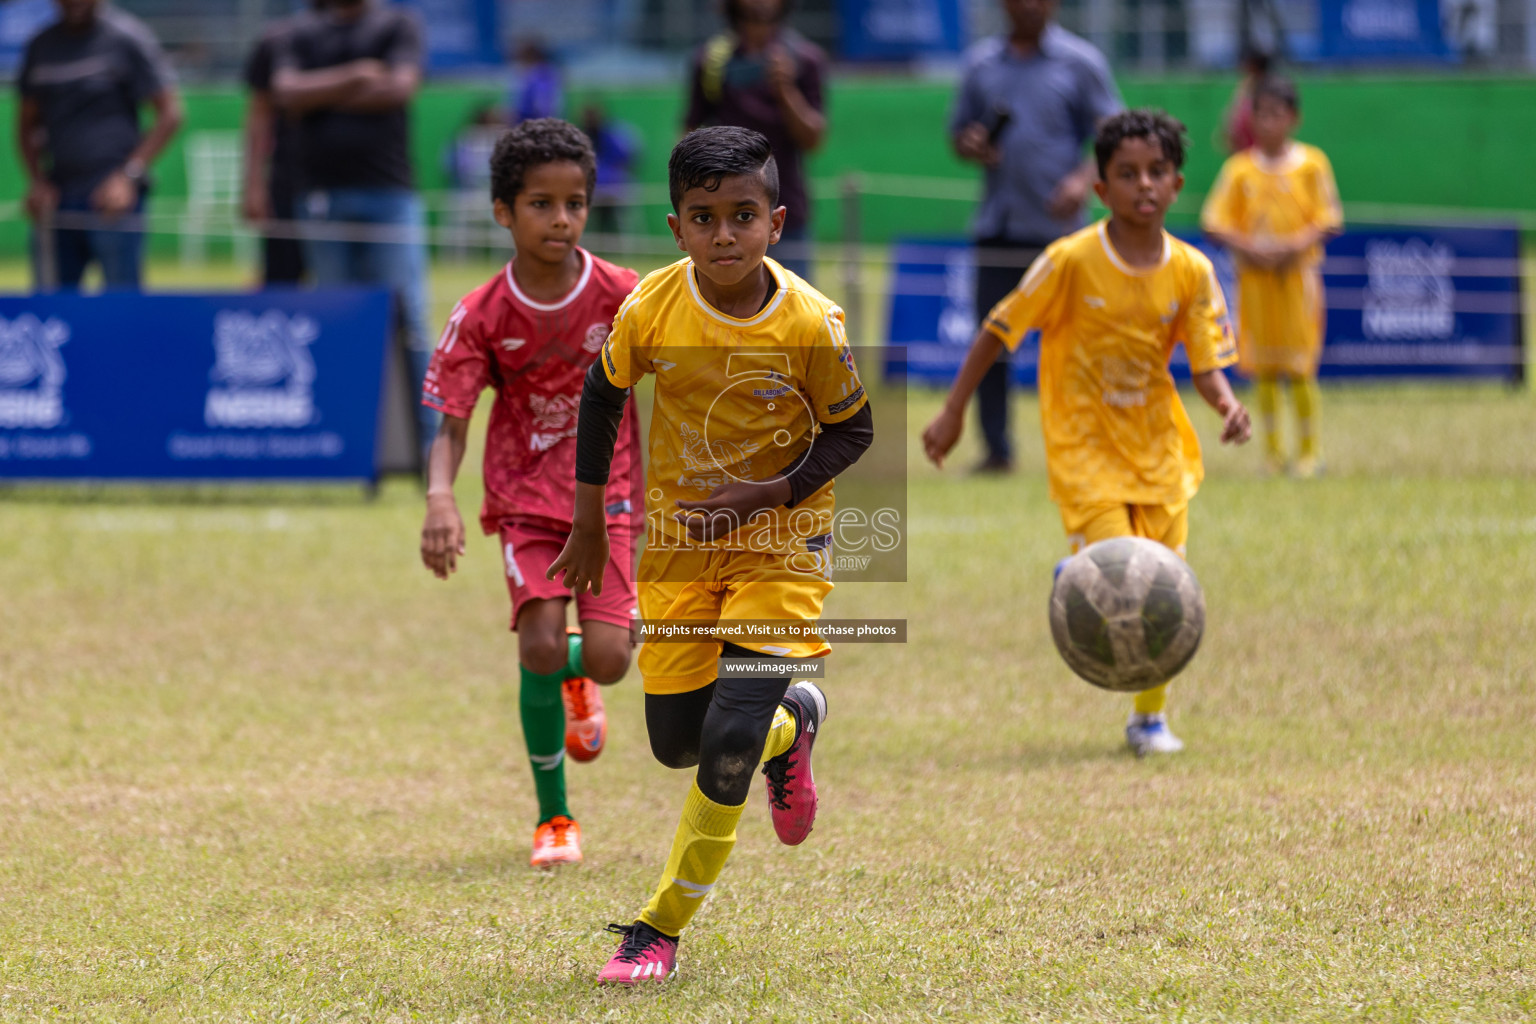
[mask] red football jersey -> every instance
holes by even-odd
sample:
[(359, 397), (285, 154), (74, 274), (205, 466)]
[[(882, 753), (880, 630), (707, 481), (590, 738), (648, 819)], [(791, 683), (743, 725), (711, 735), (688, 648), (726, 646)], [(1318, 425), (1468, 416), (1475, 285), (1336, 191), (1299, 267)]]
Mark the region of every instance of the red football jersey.
[[(505, 518), (539, 519), (570, 527), (574, 501), (577, 418), (584, 377), (606, 340), (618, 308), (638, 282), (638, 274), (578, 250), (584, 258), (583, 272), (571, 292), (554, 304), (531, 301), (517, 285), (510, 262), (499, 274), (458, 302), (440, 339), (425, 377), (423, 403), (448, 415), (469, 419), (480, 393), (489, 386), (495, 389), (484, 456), (485, 501), (481, 513), (481, 527), (490, 535)], [(638, 527), (642, 518), (644, 478), (636, 406), (632, 398), (625, 410), (615, 448), (606, 502), (610, 526)]]

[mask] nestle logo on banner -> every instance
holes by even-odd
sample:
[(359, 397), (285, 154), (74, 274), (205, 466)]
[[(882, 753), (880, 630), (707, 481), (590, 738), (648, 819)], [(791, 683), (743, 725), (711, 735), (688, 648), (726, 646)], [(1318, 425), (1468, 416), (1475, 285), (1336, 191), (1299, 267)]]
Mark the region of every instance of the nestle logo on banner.
[(216, 314), (213, 344), (217, 359), (209, 377), (216, 384), (208, 390), (205, 406), (205, 424), (210, 427), (239, 428), (305, 427), (317, 420), (313, 397), (316, 370), (308, 347), (319, 337), (319, 326), (308, 316), (269, 311), (259, 315), (248, 311), (228, 310)]
[(1351, 0), (1344, 5), (1341, 18), (1343, 26), (1351, 36), (1361, 40), (1417, 40), (1421, 33), (1416, 0)]
[(13, 429), (21, 428), (48, 429), (59, 426), (64, 420), (62, 388), (66, 375), (66, 370), (58, 349), (70, 339), (70, 327), (56, 318), (41, 321), (33, 314), (23, 314), (10, 322), (0, 316), (0, 428)]
[(1374, 339), (1443, 339), (1455, 335), (1455, 290), (1451, 275), (1455, 259), (1453, 250), (1444, 243), (1413, 238), (1404, 241), (1372, 240), (1366, 246), (1365, 258), (1368, 277), (1363, 314), (1363, 330), (1366, 337)]

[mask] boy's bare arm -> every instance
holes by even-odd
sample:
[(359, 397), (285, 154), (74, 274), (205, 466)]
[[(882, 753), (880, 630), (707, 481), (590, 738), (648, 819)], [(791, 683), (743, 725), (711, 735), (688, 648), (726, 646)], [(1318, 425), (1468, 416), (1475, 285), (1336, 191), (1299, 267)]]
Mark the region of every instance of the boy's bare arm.
[(1244, 444), (1251, 438), (1251, 425), (1248, 411), (1235, 396), (1225, 375), (1219, 368), (1205, 373), (1193, 375), (1193, 383), (1204, 401), (1223, 418), (1222, 444)]
[(606, 490), (619, 429), (630, 391), (613, 385), (602, 371), (601, 356), (588, 370), (584, 382), (578, 416), (575, 497), (571, 532), (561, 553), (548, 569), (546, 576), (552, 580), (561, 577), (562, 584), (578, 594), (588, 591), (600, 596), (609, 553), (605, 503)]
[(607, 529), (605, 507), (606, 485), (578, 481), (576, 485), (572, 529), (560, 554), (550, 566), (546, 575), (551, 580), (560, 578), (561, 583), (576, 595), (590, 590), (593, 595), (601, 595), (605, 569), (609, 559), (610, 545)]
[(424, 564), (440, 579), (447, 579), (456, 569), (456, 560), (465, 553), (465, 530), (454, 496), (453, 488), (465, 451), (469, 420), (445, 414), (429, 453), (428, 470), (427, 510), (421, 536), (421, 556)]
[(925, 453), (929, 459), (942, 468), (944, 458), (952, 449), (962, 435), (965, 410), (972, 395), (1005, 346), (1003, 339), (985, 327), (979, 330), (951, 388), (943, 408), (924, 430), (922, 438)]

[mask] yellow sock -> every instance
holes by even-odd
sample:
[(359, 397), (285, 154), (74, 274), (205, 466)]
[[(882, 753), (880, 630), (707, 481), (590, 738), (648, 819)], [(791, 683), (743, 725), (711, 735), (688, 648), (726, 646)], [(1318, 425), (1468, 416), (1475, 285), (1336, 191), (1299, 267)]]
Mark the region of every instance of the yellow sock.
[(746, 805), (728, 806), (710, 801), (694, 782), (690, 788), (661, 881), (647, 906), (640, 915), (640, 919), (663, 934), (674, 937), (680, 934), (715, 883), (736, 840), (735, 829)]
[(797, 731), (793, 715), (782, 704), (776, 710), (765, 745), (761, 760), (765, 762), (788, 751), (795, 741)]
[(1168, 683), (1166, 683), (1138, 693), (1134, 697), (1134, 711), (1139, 714), (1150, 715), (1160, 713), (1165, 709), (1167, 702)]
[(1256, 403), (1259, 414), (1260, 429), (1264, 437), (1266, 454), (1279, 459), (1283, 455), (1278, 429), (1279, 385), (1277, 378), (1269, 375), (1260, 375), (1255, 382)]
[(1314, 378), (1295, 377), (1291, 382), (1292, 396), (1296, 411), (1299, 443), (1299, 452), (1302, 457), (1317, 457), (1316, 424), (1320, 395), (1317, 383)]

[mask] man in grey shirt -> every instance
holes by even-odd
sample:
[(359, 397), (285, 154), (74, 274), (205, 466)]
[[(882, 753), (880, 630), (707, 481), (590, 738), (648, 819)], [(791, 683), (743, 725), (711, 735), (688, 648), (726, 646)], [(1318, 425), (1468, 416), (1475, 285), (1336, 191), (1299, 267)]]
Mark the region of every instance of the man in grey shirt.
[[(985, 168), (983, 199), (972, 228), (977, 241), (976, 314), (980, 319), (1015, 286), (1026, 268), (1047, 244), (1084, 226), (1084, 204), (1095, 177), (1094, 161), (1084, 153), (1099, 121), (1123, 108), (1104, 56), (1088, 42), (1055, 24), (1056, 0), (1000, 0), (1010, 24), (1010, 35), (980, 40), (966, 53), (962, 81), (948, 128), (956, 154)], [(977, 389), (978, 411), (987, 454), (977, 470), (1004, 473), (1012, 469), (1012, 450), (1008, 427), (1008, 364), (1005, 352)]]
[[(141, 218), (148, 168), (179, 128), (183, 114), (173, 75), (156, 40), (140, 21), (98, 0), (57, 0), (61, 19), (43, 30), (28, 43), (17, 80), (20, 97), (17, 140), (29, 183), (25, 207), (49, 235), (34, 238), (34, 269), (38, 283), (77, 288), (89, 262), (99, 262), (108, 288), (137, 288), (140, 283), (143, 242)], [(141, 132), (138, 109), (146, 103), (155, 110), (149, 132)], [(57, 220), (58, 230), (48, 229), (48, 220)]]

